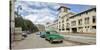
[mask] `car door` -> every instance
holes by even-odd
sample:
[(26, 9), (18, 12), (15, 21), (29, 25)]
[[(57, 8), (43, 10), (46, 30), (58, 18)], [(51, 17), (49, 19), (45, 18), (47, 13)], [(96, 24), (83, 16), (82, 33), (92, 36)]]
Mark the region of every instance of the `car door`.
[(46, 32), (45, 38), (48, 40), (49, 40), (50, 32)]

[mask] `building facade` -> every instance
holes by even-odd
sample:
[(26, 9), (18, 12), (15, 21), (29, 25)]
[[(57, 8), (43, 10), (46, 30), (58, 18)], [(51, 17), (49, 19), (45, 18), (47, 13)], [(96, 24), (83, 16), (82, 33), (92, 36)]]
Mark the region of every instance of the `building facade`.
[(36, 24), (36, 26), (40, 32), (43, 31), (45, 31), (45, 26), (41, 24)]
[(59, 19), (58, 20), (58, 26), (59, 32), (67, 32), (80, 33), (96, 33), (96, 7), (86, 10), (82, 12), (76, 14), (69, 11), (68, 12), (69, 8), (62, 6), (58, 9), (59, 13), (59, 16), (58, 14)]
[(49, 24), (48, 26), (49, 28), (53, 28), (54, 30), (58, 32), (59, 31), (58, 28), (58, 20), (53, 21), (55, 22)]

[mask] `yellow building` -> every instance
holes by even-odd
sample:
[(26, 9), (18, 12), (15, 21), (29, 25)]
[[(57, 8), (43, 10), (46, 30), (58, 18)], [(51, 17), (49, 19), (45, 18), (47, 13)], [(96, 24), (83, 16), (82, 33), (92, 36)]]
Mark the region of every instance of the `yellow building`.
[(80, 33), (80, 32), (83, 33), (96, 33), (96, 7), (86, 10), (82, 12), (76, 14), (72, 12), (68, 11), (71, 9), (63, 6), (61, 6), (58, 10), (59, 12), (59, 16), (58, 14), (59, 19), (58, 20), (58, 28), (60, 32), (72, 32), (77, 33), (75, 32)]

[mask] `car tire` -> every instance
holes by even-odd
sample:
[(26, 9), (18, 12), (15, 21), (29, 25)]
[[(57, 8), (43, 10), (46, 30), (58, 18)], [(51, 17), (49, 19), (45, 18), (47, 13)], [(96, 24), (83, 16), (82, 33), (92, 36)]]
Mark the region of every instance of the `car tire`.
[(46, 41), (49, 41), (47, 40), (49, 39), (45, 38)]
[(63, 43), (63, 41), (60, 41), (60, 43)]
[(53, 40), (48, 41), (52, 44), (53, 44)]

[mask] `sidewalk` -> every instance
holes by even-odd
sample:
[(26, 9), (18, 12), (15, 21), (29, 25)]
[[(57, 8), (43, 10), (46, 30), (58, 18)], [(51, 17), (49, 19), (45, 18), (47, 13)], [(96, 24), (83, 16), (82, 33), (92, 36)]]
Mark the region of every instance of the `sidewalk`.
[(29, 48), (31, 47), (32, 49), (32, 46), (34, 34), (29, 34), (31, 35), (27, 35), (29, 36), (23, 40), (19, 41), (16, 41), (12, 43), (12, 50), (16, 50), (20, 49)]
[(60, 34), (65, 37), (63, 38), (66, 40), (68, 40), (78, 42), (82, 43), (91, 44), (96, 44), (96, 35), (92, 35), (88, 34), (90, 35), (86, 34)]

